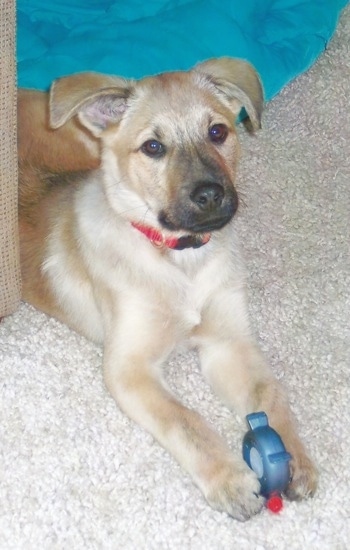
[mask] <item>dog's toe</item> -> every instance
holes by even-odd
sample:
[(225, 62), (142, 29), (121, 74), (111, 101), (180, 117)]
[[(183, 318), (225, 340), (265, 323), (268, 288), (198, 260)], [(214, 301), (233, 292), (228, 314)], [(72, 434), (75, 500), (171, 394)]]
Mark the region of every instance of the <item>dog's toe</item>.
[(306, 456), (297, 459), (293, 459), (291, 463), (291, 473), (292, 471), (291, 481), (285, 492), (286, 495), (289, 500), (300, 500), (314, 496), (318, 483), (318, 473), (312, 461)]
[(211, 483), (211, 488), (206, 497), (210, 505), (215, 509), (219, 511), (225, 512), (234, 518), (240, 521), (245, 521), (260, 512), (264, 504), (264, 499), (260, 494), (260, 485), (254, 473), (245, 465), (234, 465), (224, 467), (222, 470)]

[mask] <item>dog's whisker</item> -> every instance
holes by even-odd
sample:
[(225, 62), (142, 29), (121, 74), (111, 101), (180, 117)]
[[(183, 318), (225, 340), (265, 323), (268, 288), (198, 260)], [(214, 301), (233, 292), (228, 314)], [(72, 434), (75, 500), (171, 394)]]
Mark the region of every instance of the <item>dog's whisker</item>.
[[(142, 205), (138, 205), (140, 206), (137, 206), (123, 210), (118, 212), (120, 215), (127, 214), (133, 211), (137, 210), (141, 208), (146, 208)], [(147, 210), (143, 217), (145, 218), (149, 209), (147, 207)]]
[(145, 222), (146, 218), (147, 215), (150, 209), (148, 208), (150, 207), (147, 207), (146, 212), (144, 214), (142, 221)]
[(246, 196), (243, 191), (242, 193), (240, 190), (239, 195), (239, 203), (242, 209), (243, 208), (247, 208), (248, 204), (247, 201)]

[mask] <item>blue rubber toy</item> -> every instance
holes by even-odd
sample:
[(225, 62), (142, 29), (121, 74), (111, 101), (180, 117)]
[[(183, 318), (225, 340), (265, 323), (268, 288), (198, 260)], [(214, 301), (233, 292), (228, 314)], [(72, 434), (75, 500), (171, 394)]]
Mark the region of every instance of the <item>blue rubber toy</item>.
[(259, 480), (261, 487), (261, 493), (267, 500), (267, 507), (274, 512), (278, 512), (282, 507), (282, 501), (280, 496), (286, 488), (290, 480), (290, 472), (289, 463), (292, 457), (286, 450), (281, 438), (275, 430), (269, 426), (267, 415), (263, 412), (258, 412), (247, 415), (246, 419), (250, 429), (243, 438), (243, 457), (247, 464), (256, 474)]

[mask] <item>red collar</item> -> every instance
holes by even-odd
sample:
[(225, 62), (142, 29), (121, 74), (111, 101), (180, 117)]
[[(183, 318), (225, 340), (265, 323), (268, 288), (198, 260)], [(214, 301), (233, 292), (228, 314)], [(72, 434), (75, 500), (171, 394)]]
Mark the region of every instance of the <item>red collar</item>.
[(211, 234), (209, 233), (190, 235), (179, 237), (164, 237), (161, 232), (154, 228), (136, 222), (132, 222), (132, 226), (138, 230), (143, 234), (151, 241), (153, 245), (160, 247), (164, 246), (171, 249), (180, 250), (187, 248), (198, 248), (206, 244), (210, 240)]

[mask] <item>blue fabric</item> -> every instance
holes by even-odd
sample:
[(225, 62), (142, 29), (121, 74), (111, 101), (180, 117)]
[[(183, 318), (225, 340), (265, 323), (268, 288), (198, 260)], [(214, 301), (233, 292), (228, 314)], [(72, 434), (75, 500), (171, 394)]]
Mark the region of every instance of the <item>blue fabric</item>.
[(137, 0), (17, 0), (18, 14), (18, 82), (20, 86), (47, 89), (54, 78), (70, 73), (89, 70), (136, 78), (169, 70), (187, 69), (202, 60), (225, 55), (244, 58), (253, 63), (261, 74), (267, 100), (271, 98), (290, 80), (309, 67), (326, 47), (335, 29), (340, 12), (350, 0)]

